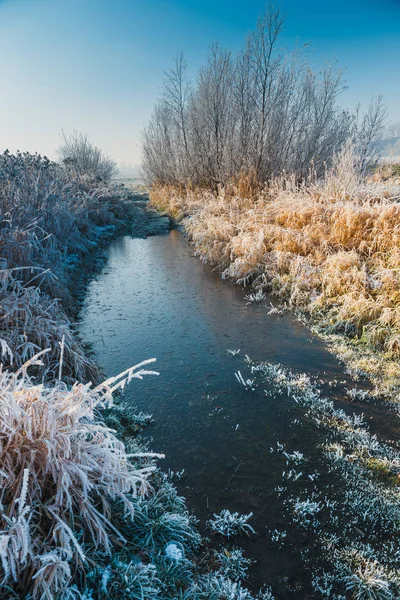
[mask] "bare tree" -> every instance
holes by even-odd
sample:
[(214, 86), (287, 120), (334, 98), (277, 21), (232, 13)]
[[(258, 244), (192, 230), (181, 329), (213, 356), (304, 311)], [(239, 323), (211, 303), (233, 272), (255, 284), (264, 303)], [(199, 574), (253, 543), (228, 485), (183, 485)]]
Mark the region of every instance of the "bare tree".
[(279, 41), (284, 25), (284, 18), (281, 11), (271, 6), (258, 21), (255, 30), (249, 35), (243, 48), (235, 58), (226, 50), (215, 44), (211, 47), (206, 63), (199, 71), (195, 84), (191, 88), (186, 75), (186, 63), (182, 54), (178, 55), (171, 71), (165, 74), (162, 96), (144, 133), (144, 166), (150, 180), (185, 183), (192, 180), (195, 184), (214, 187), (227, 182), (241, 172), (253, 172), (261, 185), (283, 171), (294, 174), (298, 181), (306, 180), (312, 167), (317, 176), (322, 175), (331, 167), (333, 159), (351, 137), (359, 155), (359, 168), (363, 173), (373, 157), (385, 113), (381, 99), (373, 101), (366, 114), (359, 118), (338, 106), (337, 97), (345, 88), (342, 72), (335, 63), (327, 63), (320, 72), (314, 72), (307, 64), (305, 46), (291, 53), (279, 49)]
[(207, 63), (199, 72), (197, 87), (192, 98), (189, 115), (193, 136), (192, 144), (193, 150), (196, 154), (200, 169), (198, 170), (200, 177), (208, 179), (216, 184), (223, 181), (230, 173), (231, 160), (229, 154), (232, 149), (232, 143), (235, 122), (234, 121), (232, 96), (233, 82), (233, 65), (231, 53), (223, 49), (216, 43), (211, 47)]
[(161, 100), (155, 107), (148, 125), (143, 132), (143, 168), (146, 176), (149, 182), (155, 180), (161, 183), (171, 183), (179, 180), (179, 174), (176, 165), (176, 149), (174, 145), (171, 109), (165, 101)]
[(279, 10), (271, 6), (262, 17), (258, 20), (256, 28), (250, 35), (248, 41), (253, 74), (255, 117), (255, 137), (254, 141), (255, 153), (255, 166), (257, 173), (264, 176), (266, 170), (262, 168), (268, 161), (268, 152), (266, 146), (266, 140), (272, 115), (281, 99), (280, 94), (282, 90), (280, 74), (283, 57), (281, 52), (275, 53), (277, 42), (284, 25), (284, 17)]
[(387, 111), (383, 103), (383, 98), (379, 96), (372, 100), (366, 112), (361, 114), (358, 106), (357, 113), (355, 135), (356, 150), (358, 157), (358, 169), (363, 176), (370, 166), (376, 162), (378, 155), (379, 143), (382, 135), (384, 122), (387, 117)]
[(233, 90), (232, 96), (234, 105), (233, 107), (235, 120), (234, 157), (234, 163), (232, 166), (236, 173), (242, 170), (249, 170), (253, 168), (253, 160), (255, 155), (254, 140), (255, 120), (256, 116), (255, 111), (254, 76), (252, 68), (251, 48), (248, 39), (243, 49), (238, 53), (234, 67)]
[(171, 126), (175, 128), (176, 143), (179, 151), (177, 155), (180, 173), (184, 176), (186, 163), (190, 159), (188, 138), (187, 111), (188, 104), (191, 92), (191, 86), (186, 74), (187, 64), (182, 52), (180, 52), (175, 59), (173, 68), (169, 71), (165, 73), (163, 92), (163, 100), (170, 110)]

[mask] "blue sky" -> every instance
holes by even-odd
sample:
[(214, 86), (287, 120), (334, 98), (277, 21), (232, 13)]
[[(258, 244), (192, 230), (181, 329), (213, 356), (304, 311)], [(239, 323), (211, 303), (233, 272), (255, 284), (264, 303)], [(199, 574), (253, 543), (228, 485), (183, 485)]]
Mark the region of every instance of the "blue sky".
[[(236, 52), (266, 3), (254, 0), (0, 0), (0, 149), (40, 151), (54, 158), (61, 128), (68, 132), (75, 128), (87, 132), (90, 138), (120, 162), (140, 162), (140, 132), (149, 117), (160, 87), (163, 74), (178, 51), (183, 50), (193, 75), (204, 60), (210, 45), (216, 41)], [(282, 0), (280, 5), (287, 15), (286, 28), (280, 44), (289, 48), (312, 41), (309, 57), (311, 64), (317, 69), (326, 58), (337, 59), (339, 65), (346, 68), (345, 76), (349, 89), (341, 96), (341, 103), (352, 108), (359, 102), (366, 106), (372, 95), (383, 94), (392, 121), (400, 121), (400, 0)]]

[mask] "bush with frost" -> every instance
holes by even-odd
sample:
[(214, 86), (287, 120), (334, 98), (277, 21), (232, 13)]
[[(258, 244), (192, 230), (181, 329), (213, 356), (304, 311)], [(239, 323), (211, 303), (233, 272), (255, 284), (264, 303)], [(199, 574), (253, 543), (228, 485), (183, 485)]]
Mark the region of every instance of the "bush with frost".
[(81, 178), (86, 176), (91, 179), (108, 182), (117, 174), (117, 167), (115, 162), (89, 140), (87, 135), (82, 132), (74, 130), (71, 134), (67, 134), (63, 131), (61, 134), (62, 143), (57, 151), (67, 170), (73, 172), (77, 177)]
[(364, 566), (359, 568), (345, 579), (346, 589), (356, 600), (390, 600), (395, 598), (392, 592), (390, 580), (388, 581), (387, 576), (383, 569), (375, 563), (369, 563)]
[(252, 595), (240, 582), (234, 581), (229, 578), (217, 573), (210, 573), (200, 577), (198, 581), (182, 595), (182, 600), (254, 600)]
[(185, 505), (185, 500), (177, 494), (176, 488), (164, 478), (158, 481), (157, 490), (147, 498), (140, 498), (135, 504), (135, 520), (129, 532), (131, 542), (138, 550), (147, 551), (153, 555), (165, 550), (166, 545), (172, 541), (183, 545), (187, 550), (197, 548), (200, 543), (200, 535), (193, 530), (196, 521), (188, 512)]
[(212, 518), (208, 523), (211, 530), (216, 533), (228, 538), (243, 533), (249, 534), (255, 532), (251, 525), (248, 522), (253, 515), (253, 513), (245, 514), (240, 514), (237, 512), (231, 512), (227, 509), (223, 509), (220, 514), (214, 514)]
[(87, 598), (95, 598), (99, 600), (108, 600), (111, 598), (117, 598), (121, 600), (155, 600), (160, 597), (161, 591), (160, 585), (161, 583), (157, 575), (156, 567), (152, 564), (144, 564), (140, 559), (136, 558), (124, 561), (119, 558), (115, 558), (105, 567), (98, 568), (91, 572), (88, 577), (88, 582), (93, 583), (93, 587), (87, 591)]
[(251, 559), (246, 558), (243, 554), (243, 550), (239, 548), (235, 548), (231, 550), (224, 548), (222, 550), (216, 553), (216, 562), (218, 566), (218, 572), (224, 576), (236, 581), (244, 579), (252, 562)]
[(87, 554), (110, 553), (116, 545), (124, 545), (124, 533), (114, 525), (114, 512), (129, 521), (134, 517), (133, 499), (144, 495), (150, 486), (148, 478), (155, 468), (149, 461), (152, 455), (147, 453), (128, 454), (123, 443), (116, 438), (113, 432), (98, 420), (97, 410), (112, 400), (112, 393), (121, 388), (130, 380), (153, 372), (144, 368), (150, 361), (145, 361), (117, 377), (111, 378), (94, 388), (89, 384), (75, 383), (71, 388), (58, 381), (52, 387), (36, 383), (28, 376), (28, 368), (40, 367), (43, 350), (14, 373), (2, 370), (0, 374), (0, 476), (1, 480), (0, 503), (0, 535), (1, 583), (17, 590), (23, 595), (30, 591), (33, 598), (54, 599), (66, 588), (77, 573), (88, 568)]

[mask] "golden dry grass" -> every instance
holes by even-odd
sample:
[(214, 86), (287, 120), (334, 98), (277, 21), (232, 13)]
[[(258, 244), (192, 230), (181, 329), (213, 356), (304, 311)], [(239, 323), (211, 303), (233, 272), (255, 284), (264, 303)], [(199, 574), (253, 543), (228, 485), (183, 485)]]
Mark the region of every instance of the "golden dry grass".
[[(247, 187), (242, 183), (233, 185), (216, 193), (198, 189), (179, 189), (154, 185), (150, 195), (152, 205), (168, 212), (183, 223), (185, 231), (201, 260), (217, 266), (222, 275), (256, 287), (270, 290), (290, 306), (308, 315), (325, 333), (343, 334), (358, 346), (371, 349), (372, 353), (367, 362), (385, 358), (391, 374), (392, 387), (400, 384), (399, 368), (393, 376), (393, 361), (397, 366), (400, 353), (400, 203), (386, 192), (357, 192), (357, 181), (338, 164), (322, 184), (312, 183), (298, 188), (290, 180), (281, 178), (260, 192), (251, 189), (247, 195), (239, 193)], [(373, 371), (374, 367), (362, 369), (358, 362), (361, 372)], [(353, 355), (351, 362), (357, 365), (357, 355)]]

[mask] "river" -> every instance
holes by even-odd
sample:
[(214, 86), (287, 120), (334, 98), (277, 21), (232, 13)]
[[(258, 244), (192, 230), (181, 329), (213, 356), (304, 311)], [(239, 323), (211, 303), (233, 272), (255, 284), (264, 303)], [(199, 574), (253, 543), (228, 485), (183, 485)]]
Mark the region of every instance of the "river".
[[(335, 483), (325, 469), (319, 446), (322, 434), (315, 425), (304, 420), (300, 423), (300, 409), (284, 395), (266, 396), (262, 388), (247, 392), (238, 383), (234, 373), (239, 370), (244, 371), (244, 357), (247, 353), (253, 360), (274, 362), (317, 377), (326, 382), (336, 379), (341, 382), (336, 388), (339, 402), (346, 403), (340, 389), (347, 384), (343, 368), (318, 339), (290, 314), (271, 314), (260, 304), (246, 304), (244, 296), (250, 292), (222, 278), (195, 257), (181, 234), (174, 230), (167, 234), (140, 239), (120, 237), (111, 244), (107, 261), (99, 274), (90, 284), (81, 315), (80, 335), (92, 346), (96, 359), (107, 375), (113, 375), (144, 359), (155, 357), (159, 376), (132, 383), (126, 391), (125, 400), (133, 407), (153, 415), (155, 423), (143, 433), (152, 450), (167, 454), (161, 468), (186, 472), (176, 485), (200, 523), (201, 532), (210, 535), (205, 526), (207, 519), (224, 508), (245, 513), (254, 512), (251, 523), (257, 533), (237, 541), (256, 562), (250, 571), (250, 585), (256, 587), (263, 583), (273, 585), (277, 597), (313, 597), (305, 578), (300, 551), (312, 547), (312, 536), (289, 527), (285, 511), (275, 489), (282, 485), (282, 457), (271, 451), (280, 441), (289, 452), (300, 451), (306, 456), (309, 469), (320, 472), (319, 485), (334, 489)], [(281, 550), (271, 542), (271, 533), (275, 528), (289, 530), (290, 540)], [(313, 483), (293, 482), (291, 493), (307, 485), (312, 493)], [(226, 349), (241, 349), (236, 356), (229, 355)]]

